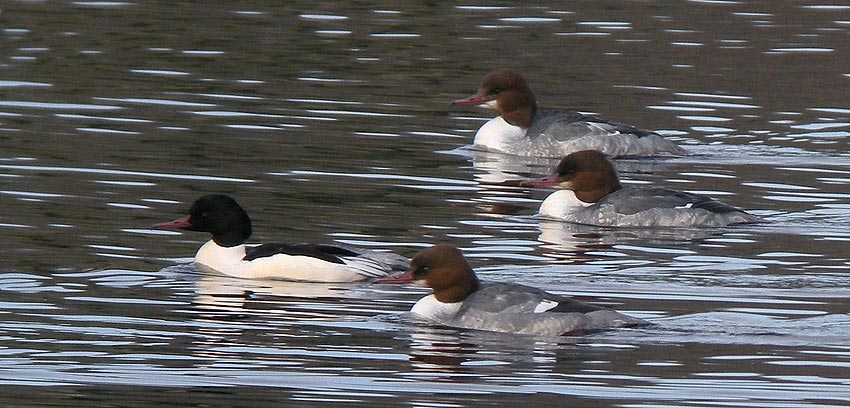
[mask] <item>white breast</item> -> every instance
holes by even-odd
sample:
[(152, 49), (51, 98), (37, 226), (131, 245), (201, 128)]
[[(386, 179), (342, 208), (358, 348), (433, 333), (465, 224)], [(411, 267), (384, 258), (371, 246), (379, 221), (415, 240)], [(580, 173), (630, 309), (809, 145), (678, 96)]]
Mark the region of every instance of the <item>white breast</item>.
[(229, 274), (227, 271), (232, 269), (246, 256), (246, 250), (244, 245), (240, 245), (232, 247), (223, 247), (216, 244), (213, 240), (208, 240), (197, 252), (195, 258), (195, 262), (222, 273)]
[(444, 303), (437, 300), (435, 296), (432, 294), (421, 299), (415, 304), (411, 310), (412, 313), (435, 322), (445, 323), (453, 319), (459, 310), (463, 302), (448, 303)]
[(474, 143), (476, 146), (491, 150), (510, 153), (521, 143), (529, 143), (526, 137), (526, 129), (512, 125), (507, 122), (500, 116), (490, 120), (480, 127), (475, 136)]
[(570, 219), (569, 215), (580, 209), (590, 206), (593, 203), (586, 203), (578, 199), (573, 190), (558, 190), (549, 195), (541, 204), (539, 210), (539, 215), (546, 217), (560, 219)]

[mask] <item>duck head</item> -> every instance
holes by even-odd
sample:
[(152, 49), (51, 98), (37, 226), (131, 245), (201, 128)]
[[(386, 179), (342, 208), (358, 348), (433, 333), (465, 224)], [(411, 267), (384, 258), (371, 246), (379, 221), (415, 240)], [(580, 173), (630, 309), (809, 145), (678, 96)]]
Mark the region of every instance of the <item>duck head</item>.
[(481, 84), (477, 93), (469, 97), (453, 101), (451, 105), (460, 105), (477, 106), (496, 110), (504, 120), (512, 125), (528, 129), (537, 109), (536, 98), (521, 74), (510, 70), (497, 70), (486, 76)]
[(563, 158), (559, 163), (554, 174), (541, 179), (525, 181), (521, 185), (532, 187), (555, 187), (573, 191), (578, 199), (586, 203), (595, 203), (608, 194), (621, 188), (617, 173), (614, 166), (603, 153), (595, 150), (585, 150), (572, 153)]
[(419, 252), (411, 261), (409, 270), (401, 275), (376, 280), (375, 283), (385, 283), (404, 284), (417, 283), (423, 286), (432, 288), (436, 299), (444, 303), (455, 303), (463, 300), (480, 287), (480, 282), (460, 250), (452, 245), (444, 244), (439, 244)]
[(244, 209), (231, 197), (219, 194), (213, 194), (200, 197), (193, 203), (186, 216), (173, 221), (154, 225), (153, 229), (174, 229), (207, 232), (211, 234), (214, 241), (219, 245), (225, 247), (230, 247), (242, 244), (249, 238), (252, 232), (251, 221)]

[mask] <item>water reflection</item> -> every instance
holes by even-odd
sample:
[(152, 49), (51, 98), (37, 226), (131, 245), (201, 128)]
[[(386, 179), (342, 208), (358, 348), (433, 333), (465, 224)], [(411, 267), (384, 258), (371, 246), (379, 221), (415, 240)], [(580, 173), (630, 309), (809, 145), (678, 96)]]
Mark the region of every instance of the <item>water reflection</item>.
[[(634, 228), (628, 229), (606, 228), (554, 221), (540, 220), (539, 227), (541, 232), (538, 238), (543, 244), (542, 248), (546, 249), (553, 258), (562, 260), (569, 256), (584, 255), (600, 255), (604, 253), (608, 256), (618, 256), (608, 251), (615, 246), (626, 248), (625, 242), (634, 242), (646, 247), (646, 253), (655, 251), (667, 254), (681, 253), (680, 250), (670, 247), (692, 241), (696, 241), (717, 235), (722, 234), (722, 230), (711, 228)], [(652, 245), (658, 246), (654, 251), (648, 248)], [(687, 249), (685, 253), (694, 253)], [(627, 246), (632, 249), (639, 247)]]
[[(365, 285), (336, 285), (249, 281), (195, 273), (191, 267), (180, 266), (153, 273), (114, 271), (62, 274), (63, 280), (84, 277), (107, 287), (142, 288), (169, 287), (186, 289), (187, 284), (195, 285), (192, 303), (145, 301), (146, 305), (173, 309), (178, 314), (152, 318), (93, 315), (59, 316), (64, 325), (36, 325), (40, 337), (51, 338), (50, 331), (69, 332), (68, 324), (81, 326), (81, 333), (97, 333), (98, 339), (81, 343), (103, 351), (75, 354), (17, 349), (18, 357), (36, 351), (43, 362), (76, 357), (98, 366), (98, 377), (80, 374), (77, 366), (25, 361), (3, 370), (8, 374), (34, 373), (43, 384), (124, 384), (159, 385), (206, 386), (243, 385), (292, 388), (313, 396), (314, 384), (323, 384), (322, 389), (345, 389), (349, 394), (427, 392), (436, 397), (461, 393), (508, 394), (546, 391), (570, 395), (605, 396), (637, 380), (657, 398), (670, 398), (671, 379), (639, 375), (638, 367), (683, 367), (688, 362), (674, 357), (662, 361), (653, 357), (655, 344), (714, 343), (721, 347), (717, 354), (704, 356), (716, 370), (703, 372), (713, 386), (731, 387), (747, 396), (747, 385), (736, 383), (741, 377), (720, 375), (732, 364), (744, 362), (761, 366), (799, 364), (842, 367), (843, 337), (835, 328), (847, 326), (845, 315), (828, 315), (815, 309), (806, 314), (788, 306), (818, 307), (819, 303), (806, 301), (808, 294), (783, 291), (768, 293), (760, 300), (749, 297), (746, 289), (710, 295), (715, 302), (731, 305), (728, 312), (707, 312), (657, 319), (658, 327), (603, 333), (588, 337), (541, 339), (435, 327), (419, 322), (382, 316), (388, 310), (406, 310), (420, 294), (411, 292), (403, 304), (396, 301), (408, 289), (394, 289), (402, 293), (386, 293)], [(188, 345), (196, 353), (178, 356), (170, 353), (128, 353), (115, 349), (132, 343), (108, 340), (127, 336), (171, 341), (182, 338), (195, 339)], [(757, 347), (793, 347), (814, 342), (822, 345), (822, 352), (793, 361), (781, 356), (764, 356)], [(343, 371), (308, 374), (303, 369), (344, 362), (361, 362), (360, 375)], [(358, 332), (368, 333), (379, 344), (336, 343), (329, 336), (342, 335), (345, 339)], [(689, 300), (707, 296), (696, 289), (678, 294), (666, 293), (663, 298), (686, 305)], [(657, 287), (631, 287), (633, 299), (642, 293), (656, 299)], [(29, 305), (25, 310), (49, 312), (43, 305)], [(131, 298), (114, 298), (114, 305), (124, 307)], [(398, 371), (397, 380), (382, 377), (387, 370)], [(31, 381), (4, 381), (5, 385), (35, 384)], [(776, 385), (777, 380), (759, 379), (761, 386)], [(111, 331), (115, 325), (133, 326), (132, 330)], [(721, 348), (724, 344), (745, 345), (747, 349)], [(276, 346), (264, 341), (265, 337), (280, 339)], [(417, 390), (413, 391), (406, 380), (416, 380)], [(95, 300), (85, 296), (72, 296), (79, 301)], [(7, 323), (4, 329), (16, 331), (21, 329)], [(736, 306), (751, 305), (763, 305), (755, 309)], [(762, 378), (757, 369), (751, 376)], [(690, 387), (702, 387), (691, 380)]]

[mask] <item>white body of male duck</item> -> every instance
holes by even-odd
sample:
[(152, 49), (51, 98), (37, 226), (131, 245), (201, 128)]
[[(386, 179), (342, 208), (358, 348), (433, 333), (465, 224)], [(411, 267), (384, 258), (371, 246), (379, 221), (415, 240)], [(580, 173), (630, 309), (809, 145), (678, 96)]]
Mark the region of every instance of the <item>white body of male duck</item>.
[(411, 310), (413, 314), (439, 324), (452, 327), (530, 335), (554, 336), (623, 327), (646, 325), (647, 321), (625, 315), (609, 309), (573, 300), (528, 286), (509, 283), (480, 282), (460, 251), (452, 245), (440, 244), (422, 251), (411, 260), (409, 271), (401, 275), (379, 279), (375, 283), (387, 283), (404, 284), (416, 282), (433, 289), (433, 293), (418, 301)]
[(551, 194), (540, 204), (539, 213), (543, 217), (582, 224), (619, 227), (715, 227), (744, 223), (765, 222), (762, 218), (750, 214), (744, 211), (702, 195), (654, 187), (637, 186), (633, 187), (621, 187), (614, 165), (600, 152), (593, 150), (574, 152), (562, 159), (553, 175), (542, 179), (523, 182), (524, 186), (545, 187), (558, 187), (562, 189)]
[(155, 229), (177, 229), (212, 233), (212, 239), (204, 244), (195, 255), (195, 263), (223, 274), (249, 279), (281, 279), (316, 282), (350, 282), (387, 276), (393, 271), (393, 265), (377, 259), (345, 248), (329, 245), (272, 243), (249, 247), (244, 244), (252, 234), (251, 222), (245, 210), (230, 196), (213, 194), (200, 197), (193, 204), (186, 216), (175, 221), (154, 225)]
[(455, 101), (451, 104), (478, 106), (496, 110), (500, 115), (482, 125), (475, 135), (474, 145), (482, 149), (523, 156), (560, 158), (572, 152), (589, 149), (598, 150), (611, 157), (632, 156), (666, 156), (687, 154), (684, 149), (654, 132), (572, 111), (538, 110), (535, 96), (520, 73), (508, 70), (498, 70), (488, 75), (483, 81), (476, 95)]

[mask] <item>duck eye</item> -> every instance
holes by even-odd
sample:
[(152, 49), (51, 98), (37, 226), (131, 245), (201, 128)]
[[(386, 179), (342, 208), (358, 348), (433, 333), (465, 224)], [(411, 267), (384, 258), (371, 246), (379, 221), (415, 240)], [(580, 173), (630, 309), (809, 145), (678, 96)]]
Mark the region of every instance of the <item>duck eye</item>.
[(494, 88), (491, 90), (491, 94), (496, 95), (497, 95), (503, 92), (504, 91), (500, 88)]
[(558, 169), (557, 168), (557, 173), (563, 176), (572, 176), (576, 174), (577, 170), (577, 168), (573, 166), (565, 166)]
[(426, 274), (430, 272), (430, 267), (426, 266), (420, 266), (420, 267), (416, 269), (415, 273), (418, 274), (422, 275)]

